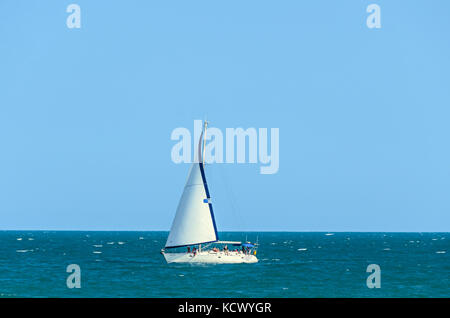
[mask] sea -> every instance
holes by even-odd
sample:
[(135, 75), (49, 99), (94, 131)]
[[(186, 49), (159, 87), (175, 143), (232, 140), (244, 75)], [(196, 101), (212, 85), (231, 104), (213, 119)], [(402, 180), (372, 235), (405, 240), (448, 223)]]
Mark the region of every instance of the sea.
[[(167, 264), (160, 253), (169, 232), (71, 231), (0, 231), (0, 297), (205, 297), (278, 297), (450, 297), (450, 233), (381, 233), (329, 232), (219, 232), (220, 240), (239, 240), (258, 241), (257, 255), (259, 262), (255, 264)], [(79, 288), (69, 288), (67, 281), (75, 282), (70, 264), (79, 266)]]

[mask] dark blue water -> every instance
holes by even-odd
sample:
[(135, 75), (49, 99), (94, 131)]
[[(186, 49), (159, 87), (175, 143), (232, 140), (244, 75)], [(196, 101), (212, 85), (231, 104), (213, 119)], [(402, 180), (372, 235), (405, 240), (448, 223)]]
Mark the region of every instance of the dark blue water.
[[(1, 231), (0, 236), (0, 297), (7, 297), (450, 297), (450, 233), (337, 233), (330, 235), (323, 233), (220, 233), (223, 240), (255, 240), (258, 235), (260, 246), (258, 252), (259, 264), (206, 265), (166, 264), (159, 252), (167, 237), (167, 232), (79, 232)], [(81, 269), (81, 289), (69, 289), (66, 285), (66, 267), (70, 264), (78, 264)], [(381, 289), (369, 289), (366, 284), (367, 276), (366, 269), (369, 264), (378, 264), (381, 269)]]

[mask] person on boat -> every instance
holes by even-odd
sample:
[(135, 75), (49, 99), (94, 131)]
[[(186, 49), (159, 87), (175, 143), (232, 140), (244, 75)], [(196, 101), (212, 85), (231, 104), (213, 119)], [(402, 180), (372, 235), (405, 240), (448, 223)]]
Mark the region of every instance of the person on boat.
[(193, 247), (193, 251), (194, 257), (196, 255), (197, 251), (195, 247)]
[(190, 253), (190, 247), (188, 245), (187, 249), (187, 253)]

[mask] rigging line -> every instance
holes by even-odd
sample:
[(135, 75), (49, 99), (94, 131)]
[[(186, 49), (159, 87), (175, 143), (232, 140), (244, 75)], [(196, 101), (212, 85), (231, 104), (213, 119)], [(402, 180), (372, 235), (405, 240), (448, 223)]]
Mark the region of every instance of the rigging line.
[(220, 173), (222, 180), (224, 184), (224, 187), (227, 192), (228, 200), (231, 206), (232, 213), (234, 218), (237, 219), (238, 223), (238, 227), (241, 232), (245, 231), (247, 227), (244, 219), (243, 219), (238, 205), (233, 191), (226, 176), (226, 164), (224, 164), (223, 167), (225, 169), (221, 169)]

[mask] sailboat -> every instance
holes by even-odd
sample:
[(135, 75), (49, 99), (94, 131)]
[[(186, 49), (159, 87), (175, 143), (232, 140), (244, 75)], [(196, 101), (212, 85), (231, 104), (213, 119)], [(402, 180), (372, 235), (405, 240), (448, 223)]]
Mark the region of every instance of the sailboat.
[[(198, 149), (198, 162), (194, 162), (190, 168), (186, 184), (177, 209), (165, 247), (160, 251), (167, 263), (227, 263), (231, 264), (240, 263), (255, 263), (259, 261), (256, 256), (257, 248), (257, 244), (253, 244), (249, 242), (229, 241), (220, 241), (218, 235), (210, 194), (206, 180), (204, 159), (206, 138), (207, 123), (205, 120), (203, 130), (199, 140)], [(172, 252), (170, 251), (184, 249), (184, 252)], [(201, 151), (203, 142), (203, 151)]]

